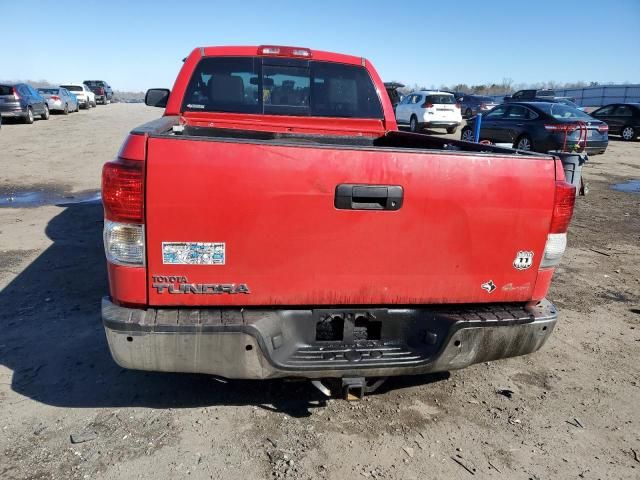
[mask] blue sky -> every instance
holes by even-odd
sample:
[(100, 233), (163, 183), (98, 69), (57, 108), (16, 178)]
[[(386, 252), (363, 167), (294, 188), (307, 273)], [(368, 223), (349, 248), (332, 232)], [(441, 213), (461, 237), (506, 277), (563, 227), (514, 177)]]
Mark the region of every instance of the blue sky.
[[(363, 56), (372, 61), (384, 79), (427, 85), (497, 82), (509, 77), (516, 83), (585, 81), (614, 82), (640, 82), (640, 0), (532, 0), (420, 1), (285, 1), (130, 1), (110, 0), (54, 1), (0, 0), (2, 18), (17, 20), (1, 22), (0, 41), (4, 47), (0, 59), (0, 79), (44, 79), (54, 82), (80, 81), (86, 79), (105, 79), (117, 90), (143, 90), (153, 87), (171, 87), (183, 58), (195, 46), (271, 44), (295, 45)], [(25, 18), (24, 12), (31, 12), (32, 28), (17, 19)]]

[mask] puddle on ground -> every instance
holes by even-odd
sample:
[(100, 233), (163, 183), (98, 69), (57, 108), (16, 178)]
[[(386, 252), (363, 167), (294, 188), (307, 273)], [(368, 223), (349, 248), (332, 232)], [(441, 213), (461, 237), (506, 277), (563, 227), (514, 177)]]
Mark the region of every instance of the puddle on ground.
[(9, 188), (0, 188), (0, 208), (23, 208), (38, 207), (46, 205), (66, 205), (91, 202), (93, 203), (101, 201), (100, 190), (90, 190), (72, 193), (60, 188), (45, 186), (37, 186), (25, 189)]
[(611, 188), (615, 190), (624, 192), (629, 193), (633, 193), (640, 194), (640, 180), (634, 179), (636, 180), (629, 180), (625, 182), (612, 185)]

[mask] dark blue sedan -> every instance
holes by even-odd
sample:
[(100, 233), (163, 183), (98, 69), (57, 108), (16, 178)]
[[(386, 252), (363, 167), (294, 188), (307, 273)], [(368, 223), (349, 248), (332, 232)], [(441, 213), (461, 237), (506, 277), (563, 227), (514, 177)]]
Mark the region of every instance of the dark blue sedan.
[[(582, 151), (592, 155), (604, 153), (608, 145), (608, 125), (604, 122), (597, 120), (578, 109), (561, 103), (541, 102), (515, 102), (497, 106), (482, 116), (480, 139), (496, 143), (508, 143), (517, 149), (545, 153), (551, 150)], [(473, 131), (477, 117), (467, 120), (467, 126), (462, 130), (461, 139), (467, 141), (473, 141)]]

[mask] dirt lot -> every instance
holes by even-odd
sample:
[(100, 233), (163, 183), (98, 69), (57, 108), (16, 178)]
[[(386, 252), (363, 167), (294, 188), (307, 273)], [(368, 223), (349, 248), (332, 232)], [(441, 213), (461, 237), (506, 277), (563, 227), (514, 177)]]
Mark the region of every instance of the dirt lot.
[[(29, 125), (4, 124), (0, 132), (0, 201), (12, 197), (14, 207), (32, 191), (56, 204), (27, 208), (0, 208), (0, 473), (1, 479), (262, 478), (319, 479), (364, 478), (380, 479), (469, 478), (544, 479), (640, 479), (640, 194), (614, 191), (609, 185), (640, 177), (640, 142), (629, 144), (612, 138), (607, 154), (593, 158), (586, 170), (590, 193), (578, 200), (567, 252), (549, 296), (561, 309), (561, 319), (549, 342), (534, 355), (475, 366), (448, 374), (392, 379), (379, 392), (358, 403), (324, 399), (308, 383), (222, 381), (207, 376), (158, 374), (123, 370), (111, 360), (100, 321), (99, 301), (107, 289), (101, 242), (102, 214), (99, 203), (67, 203), (90, 197), (99, 187), (99, 173), (103, 161), (113, 158), (127, 130), (160, 113), (142, 105), (114, 104)], [(500, 387), (514, 391), (511, 398), (495, 393)], [(85, 435), (84, 442), (73, 444), (69, 435)]]

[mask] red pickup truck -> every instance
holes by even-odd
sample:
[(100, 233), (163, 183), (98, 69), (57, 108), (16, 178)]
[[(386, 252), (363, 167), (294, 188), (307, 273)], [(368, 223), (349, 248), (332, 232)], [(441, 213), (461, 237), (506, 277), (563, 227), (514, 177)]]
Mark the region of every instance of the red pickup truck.
[(112, 355), (119, 365), (132, 369), (209, 373), (231, 378), (305, 377), (343, 379), (346, 390), (368, 378), (449, 370), (480, 362), (530, 353), (540, 348), (553, 330), (557, 316), (555, 307), (545, 298), (555, 268), (563, 255), (576, 189), (565, 181), (561, 161), (551, 156), (399, 131), (384, 85), (370, 62), (364, 58), (293, 47), (259, 46), (197, 48), (186, 58), (172, 90), (148, 90), (146, 104), (165, 108), (163, 117), (132, 130), (114, 161), (104, 164), (102, 190), (105, 215), (104, 238), (111, 294), (102, 301), (102, 317)]

